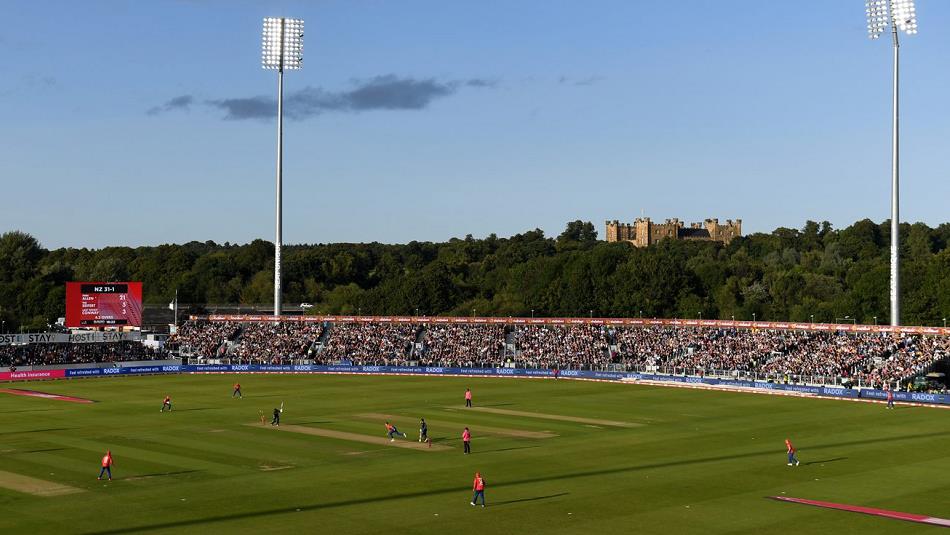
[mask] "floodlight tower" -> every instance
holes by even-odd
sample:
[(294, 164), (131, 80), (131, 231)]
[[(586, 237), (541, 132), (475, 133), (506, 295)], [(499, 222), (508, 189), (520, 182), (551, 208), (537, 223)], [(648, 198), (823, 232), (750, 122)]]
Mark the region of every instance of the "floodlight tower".
[(282, 310), (281, 263), (282, 235), (282, 170), (283, 156), (282, 152), (283, 136), (283, 70), (299, 70), (302, 66), (303, 32), (304, 21), (299, 19), (267, 17), (263, 19), (262, 48), (262, 67), (267, 70), (277, 70), (277, 135), (276, 188), (276, 226), (274, 280), (274, 316), (280, 315)]
[(869, 38), (878, 39), (889, 25), (891, 29), (893, 50), (893, 62), (892, 171), (890, 269), (891, 273), (890, 288), (890, 324), (897, 327), (900, 323), (899, 232), (899, 48), (898, 29), (909, 35), (917, 34), (917, 21), (914, 0), (866, 0), (866, 10)]

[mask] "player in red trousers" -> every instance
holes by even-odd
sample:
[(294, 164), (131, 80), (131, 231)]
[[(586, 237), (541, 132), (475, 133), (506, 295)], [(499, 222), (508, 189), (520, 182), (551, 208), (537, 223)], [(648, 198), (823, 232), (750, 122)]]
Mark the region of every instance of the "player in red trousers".
[(474, 477), (473, 488), (473, 497), (471, 503), (472, 506), (475, 506), (479, 498), (481, 498), (481, 506), (485, 508), (485, 498), (484, 494), (485, 482), (480, 473), (476, 472)]
[(99, 476), (98, 475), (97, 480), (101, 480), (104, 473), (108, 474), (108, 480), (112, 481), (111, 468), (113, 464), (113, 460), (111, 454), (111, 450), (107, 450), (106, 455), (102, 458), (101, 463), (101, 468)]

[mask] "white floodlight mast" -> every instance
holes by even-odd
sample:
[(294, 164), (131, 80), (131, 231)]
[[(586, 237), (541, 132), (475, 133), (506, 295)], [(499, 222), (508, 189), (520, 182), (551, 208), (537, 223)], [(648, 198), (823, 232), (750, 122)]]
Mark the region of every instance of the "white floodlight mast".
[(914, 0), (866, 0), (866, 9), (869, 37), (876, 40), (887, 27), (891, 27), (893, 51), (892, 126), (891, 235), (890, 252), (890, 324), (897, 327), (900, 323), (899, 224), (899, 49), (898, 29), (909, 35), (917, 34), (917, 23)]
[(303, 20), (297, 19), (267, 17), (263, 21), (262, 46), (262, 68), (269, 70), (277, 70), (278, 77), (277, 98), (276, 216), (275, 256), (274, 273), (274, 316), (282, 315), (282, 277), (281, 273), (282, 227), (282, 207), (283, 119), (283, 70), (299, 70), (302, 66), (303, 30)]

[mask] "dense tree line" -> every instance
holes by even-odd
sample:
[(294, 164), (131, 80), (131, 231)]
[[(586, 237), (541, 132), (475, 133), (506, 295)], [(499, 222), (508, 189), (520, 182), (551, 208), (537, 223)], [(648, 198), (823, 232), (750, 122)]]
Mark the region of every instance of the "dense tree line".
[[(666, 240), (646, 249), (599, 241), (593, 224), (575, 220), (555, 239), (536, 229), (507, 238), (496, 237), (453, 239), (445, 243), (296, 245), (286, 247), (284, 255), (284, 302), (311, 302), (316, 313), (408, 314), (495, 315), (580, 316), (751, 318), (805, 321), (831, 321), (848, 316), (860, 322), (888, 321), (889, 224), (863, 220), (839, 231), (827, 223), (808, 222), (800, 229), (781, 228), (736, 239), (730, 244)], [(20, 327), (39, 330), (63, 315), (66, 280), (143, 281), (145, 303), (168, 304), (178, 289), (181, 304), (264, 304), (272, 302), (273, 244), (260, 240), (243, 245), (192, 242), (180, 245), (45, 250), (31, 235), (16, 231), (0, 235), (0, 316), (9, 332)], [(950, 223), (933, 228), (920, 223), (902, 225), (903, 323), (938, 325), (950, 314)]]

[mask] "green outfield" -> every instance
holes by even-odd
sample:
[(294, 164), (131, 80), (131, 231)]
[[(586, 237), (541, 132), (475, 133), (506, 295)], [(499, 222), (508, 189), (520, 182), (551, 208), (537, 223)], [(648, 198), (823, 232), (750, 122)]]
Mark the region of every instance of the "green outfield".
[[(177, 375), (173, 376), (70, 380), (0, 385), (92, 399), (93, 405), (0, 393), (0, 532), (7, 533), (482, 533), (827, 533), (936, 532), (941, 528), (769, 500), (774, 495), (832, 501), (950, 518), (950, 410), (902, 407), (889, 411), (879, 404), (593, 382), (427, 377)], [(488, 508), (470, 507), (472, 476), (478, 470), (486, 478)], [(115, 461), (113, 482), (95, 480), (104, 450), (112, 449)], [(783, 441), (788, 436), (800, 450), (801, 467), (787, 467)], [(385, 439), (384, 418), (391, 418), (409, 437), (392, 443)], [(259, 422), (282, 402), (286, 404), (280, 430)], [(420, 415), (430, 422), (431, 449), (417, 442)], [(473, 454), (463, 456), (460, 436), (464, 426), (471, 428)], [(473, 388), (475, 410), (462, 407), (465, 387)], [(164, 394), (172, 395), (174, 412), (159, 413)], [(231, 399), (231, 383), (241, 381), (245, 398)]]

